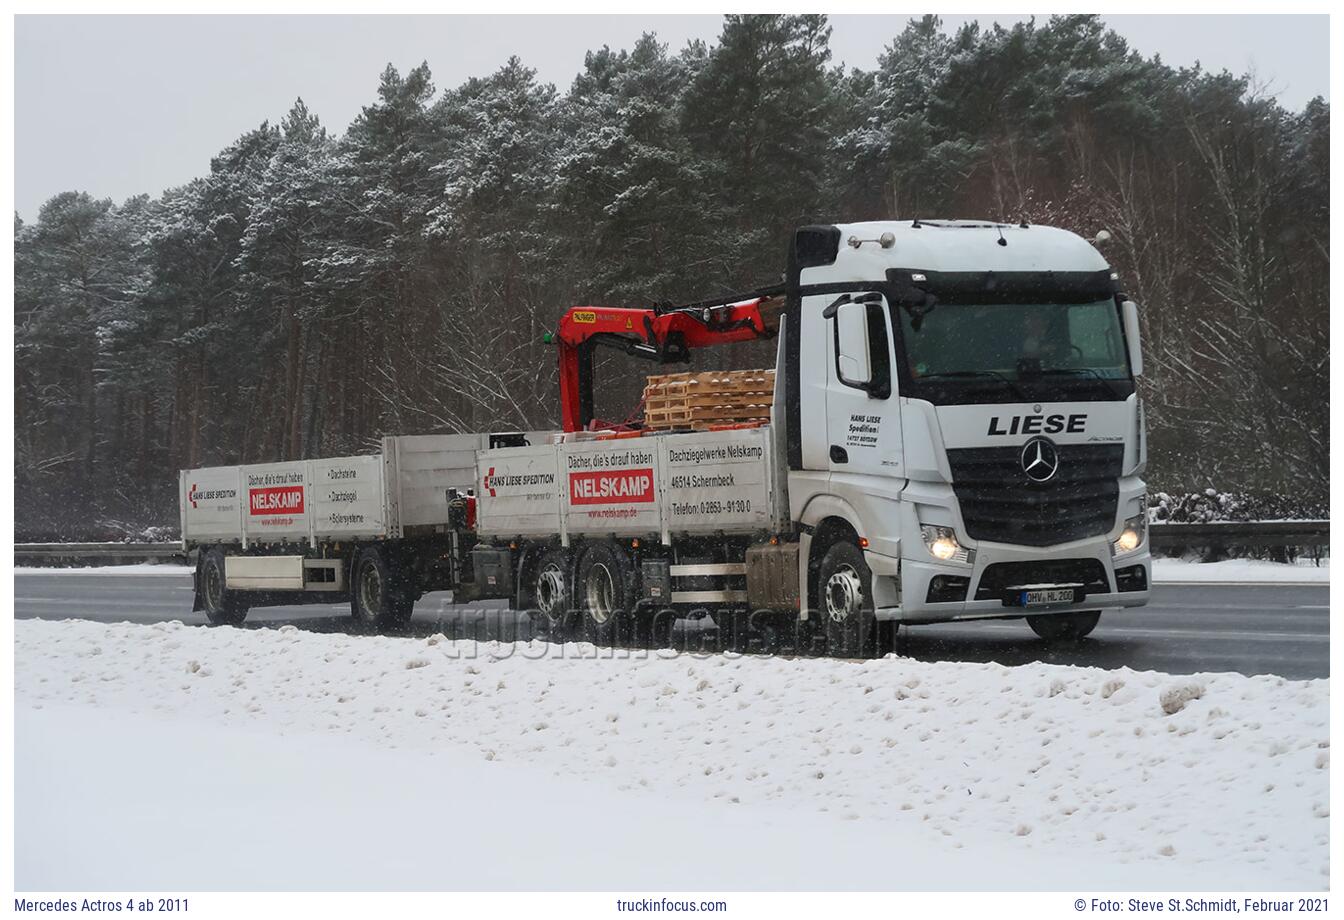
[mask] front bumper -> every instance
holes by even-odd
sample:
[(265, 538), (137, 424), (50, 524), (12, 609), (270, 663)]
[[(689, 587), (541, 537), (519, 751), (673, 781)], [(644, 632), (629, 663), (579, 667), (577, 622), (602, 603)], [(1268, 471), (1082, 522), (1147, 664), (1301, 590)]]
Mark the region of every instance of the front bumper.
[[(874, 578), (886, 581), (885, 585), (875, 587), (878, 618), (911, 623), (928, 623), (1062, 613), (1141, 606), (1148, 602), (1151, 588), (1151, 557), (1146, 543), (1137, 551), (1118, 557), (1112, 557), (1110, 539), (1092, 539), (1045, 548), (1012, 546), (982, 542), (977, 544), (974, 565), (941, 564), (924, 560), (900, 559), (898, 577), (893, 570), (894, 559), (869, 559)], [(996, 582), (992, 579), (981, 585), (990, 566), (1003, 563), (1059, 563), (1091, 560), (1098, 562), (1105, 573), (1107, 590), (1088, 589), (1081, 603), (1027, 609), (1005, 605)], [(964, 600), (930, 601), (930, 586), (938, 576), (967, 580)], [(1143, 567), (1142, 590), (1118, 590), (1116, 571), (1128, 572), (1138, 565)], [(993, 596), (977, 600), (976, 595), (983, 587), (993, 592)], [(890, 605), (899, 591), (899, 605)]]

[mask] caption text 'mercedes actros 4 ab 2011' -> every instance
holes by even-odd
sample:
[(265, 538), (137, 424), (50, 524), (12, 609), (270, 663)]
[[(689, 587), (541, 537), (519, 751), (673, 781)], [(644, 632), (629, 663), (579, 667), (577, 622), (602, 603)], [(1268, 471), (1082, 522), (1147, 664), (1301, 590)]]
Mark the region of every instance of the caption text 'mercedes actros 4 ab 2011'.
[[(1101, 612), (1146, 603), (1150, 568), (1145, 521), (1145, 437), (1135, 378), (1142, 372), (1137, 311), (1100, 252), (1076, 234), (1043, 226), (928, 220), (802, 227), (792, 237), (784, 285), (721, 301), (658, 308), (573, 307), (550, 338), (558, 347), (563, 431), (387, 437), (376, 455), (182, 471), (180, 480), (183, 541), (197, 550), (196, 600), (214, 622), (240, 622), (251, 606), (349, 600), (355, 618), (381, 628), (403, 623), (422, 594), (451, 589), (457, 602), (500, 597), (529, 612), (539, 630), (606, 643), (655, 641), (675, 617), (709, 614), (726, 634), (770, 632), (778, 648), (805, 640), (840, 656), (868, 656), (886, 649), (898, 625), (1023, 616), (1044, 639), (1077, 639), (1093, 629)], [(652, 408), (622, 426), (599, 427), (594, 421), (594, 349), (609, 346), (663, 365), (686, 361), (692, 349), (763, 338), (777, 338), (774, 372), (681, 375), (658, 392), (679, 392), (682, 409)], [(756, 391), (758, 419), (744, 422), (703, 412), (734, 388)], [(677, 412), (711, 422), (679, 425)]]

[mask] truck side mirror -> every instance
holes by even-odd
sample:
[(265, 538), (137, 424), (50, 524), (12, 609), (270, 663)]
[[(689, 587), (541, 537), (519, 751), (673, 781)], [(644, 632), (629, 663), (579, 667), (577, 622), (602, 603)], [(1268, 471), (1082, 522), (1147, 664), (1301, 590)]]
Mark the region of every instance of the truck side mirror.
[(872, 373), (868, 330), (867, 303), (849, 302), (839, 305), (835, 315), (836, 326), (837, 370), (840, 381), (851, 386), (865, 387), (872, 382)]
[(1121, 303), (1125, 337), (1127, 344), (1131, 369), (1134, 377), (1140, 377), (1143, 372), (1143, 362), (1137, 304), (1131, 300), (1126, 300)]

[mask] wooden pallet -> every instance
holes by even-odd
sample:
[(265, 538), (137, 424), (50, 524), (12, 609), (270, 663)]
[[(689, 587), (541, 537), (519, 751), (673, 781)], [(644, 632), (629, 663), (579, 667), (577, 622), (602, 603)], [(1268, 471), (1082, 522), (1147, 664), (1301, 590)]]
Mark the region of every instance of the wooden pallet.
[(644, 394), (646, 427), (655, 430), (682, 428), (703, 429), (712, 426), (739, 423), (756, 423), (768, 421), (773, 400), (774, 370), (744, 370), (740, 371), (709, 371), (650, 376)]

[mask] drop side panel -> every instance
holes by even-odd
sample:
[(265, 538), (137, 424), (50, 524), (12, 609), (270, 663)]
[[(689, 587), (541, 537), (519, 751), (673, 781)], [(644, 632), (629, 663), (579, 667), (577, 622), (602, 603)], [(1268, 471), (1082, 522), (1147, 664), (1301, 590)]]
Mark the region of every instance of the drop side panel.
[(382, 455), (310, 460), (310, 499), (314, 533), (317, 538), (331, 537), (352, 539), (383, 536), (386, 531), (386, 510)]
[(477, 489), (477, 530), (483, 536), (547, 536), (560, 534), (560, 496), (557, 471), (558, 447), (547, 444), (532, 446), (483, 450), (477, 455), (481, 481)]
[(209, 543), (241, 540), (242, 536), (242, 504), (240, 482), (240, 469), (236, 467), (216, 467), (182, 471), (180, 480), (182, 489), (180, 504), (182, 511), (183, 540), (193, 543)]
[(245, 494), (245, 528), (249, 539), (258, 541), (297, 540), (309, 538), (309, 504), (306, 471), (308, 461), (294, 461), (271, 464), (251, 465), (240, 468)]
[(666, 437), (643, 437), (603, 441), (572, 442), (560, 445), (560, 465), (563, 482), (562, 504), (568, 534), (640, 535), (660, 533), (662, 529), (661, 491), (659, 487), (662, 466), (658, 442)]
[(740, 532), (771, 529), (775, 517), (770, 440), (766, 427), (670, 436), (661, 438), (665, 458), (662, 483), (664, 513), (668, 530), (672, 533)]

